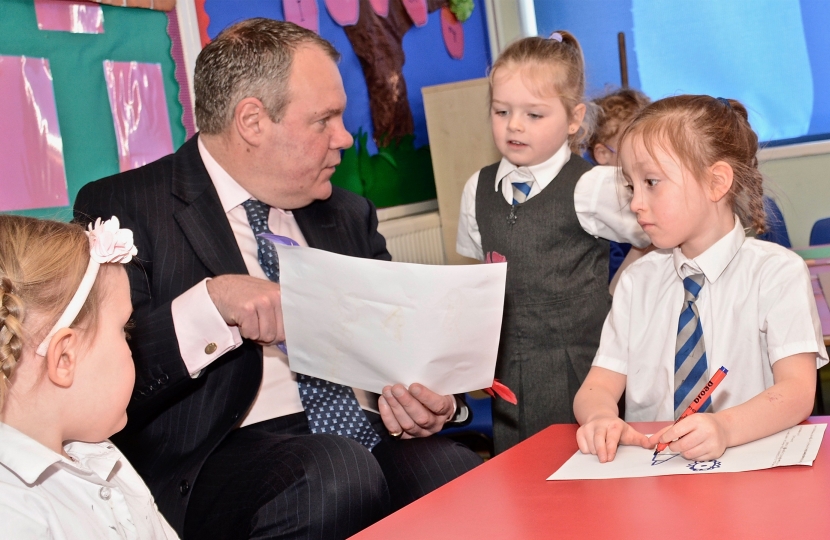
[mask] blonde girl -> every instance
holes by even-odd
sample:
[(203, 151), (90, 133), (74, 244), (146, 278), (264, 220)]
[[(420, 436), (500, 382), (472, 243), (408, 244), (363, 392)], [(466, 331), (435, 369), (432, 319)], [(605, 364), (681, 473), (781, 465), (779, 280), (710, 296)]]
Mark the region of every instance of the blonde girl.
[[(623, 134), (620, 155), (623, 177), (633, 193), (632, 210), (657, 249), (631, 265), (621, 277), (593, 366), (574, 403), (575, 416), (581, 425), (576, 435), (581, 452), (595, 454), (601, 462), (613, 460), (619, 443), (653, 448), (659, 441), (687, 459), (704, 461), (720, 457), (726, 448), (759, 439), (799, 423), (810, 414), (814, 399), (817, 368), (828, 363), (807, 266), (797, 255), (776, 244), (747, 237), (744, 228), (764, 231), (763, 181), (757, 165), (758, 138), (749, 125), (746, 108), (735, 100), (685, 95), (660, 100), (645, 108)], [(702, 409), (709, 414), (695, 414), (649, 437), (635, 431), (627, 421), (675, 421), (721, 365), (729, 372)], [(625, 389), (625, 422), (618, 417), (617, 403)]]
[(133, 389), (134, 369), (124, 330), (132, 311), (127, 276), (122, 264), (136, 254), (130, 230), (119, 229), (118, 220), (98, 221), (88, 234), (78, 225), (8, 215), (0, 216), (0, 521), (4, 538), (100, 539), (121, 538), (176, 538), (176, 534), (158, 512), (148, 488), (120, 452), (106, 439), (126, 425), (126, 407)]
[(613, 167), (592, 168), (577, 152), (586, 136), (584, 92), (585, 81), (582, 51), (575, 37), (565, 31), (557, 31), (548, 38), (526, 38), (507, 47), (490, 71), (491, 123), (494, 142), (504, 158), (474, 174), (464, 187), (457, 238), (457, 253), (476, 259), (494, 261), (506, 259), (508, 264), (505, 307), (496, 376), (517, 394), (518, 406), (494, 401), (494, 445), (498, 453), (554, 423), (574, 422), (571, 401), (586, 375), (598, 343), (601, 324), (611, 304), (607, 288), (609, 239), (644, 246), (649, 242), (620, 198)]

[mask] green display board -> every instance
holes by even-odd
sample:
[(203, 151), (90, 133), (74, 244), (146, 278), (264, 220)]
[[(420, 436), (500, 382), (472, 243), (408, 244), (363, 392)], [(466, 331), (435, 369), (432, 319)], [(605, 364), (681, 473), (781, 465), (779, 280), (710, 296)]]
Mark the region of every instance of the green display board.
[(820, 246), (796, 249), (794, 251), (800, 256), (805, 259), (830, 259), (830, 246)]
[[(174, 149), (182, 146), (186, 136), (182, 121), (182, 108), (178, 100), (179, 88), (175, 78), (175, 66), (170, 54), (171, 42), (167, 32), (168, 19), (165, 13), (142, 9), (103, 6), (104, 34), (75, 34), (67, 32), (43, 31), (38, 29), (33, 0), (0, 0), (0, 55), (48, 58), (51, 67), (58, 118), (63, 144), (63, 152), (70, 204), (82, 186), (91, 181), (119, 172), (118, 149), (103, 68), (103, 60), (161, 63)], [(20, 211), (15, 213), (34, 217), (71, 220), (71, 207)], [(18, 136), (13, 133), (0, 133), (0, 144), (8, 138)], [(3, 178), (0, 170), (0, 197), (3, 190)]]

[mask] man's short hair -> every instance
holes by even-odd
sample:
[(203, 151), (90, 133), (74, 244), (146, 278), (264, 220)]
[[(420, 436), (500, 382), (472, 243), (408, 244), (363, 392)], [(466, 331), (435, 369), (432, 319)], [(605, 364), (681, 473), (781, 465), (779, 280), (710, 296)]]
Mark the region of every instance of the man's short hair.
[(262, 18), (253, 18), (233, 25), (225, 29), (201, 51), (196, 62), (194, 78), (196, 121), (201, 132), (208, 134), (220, 134), (231, 122), (236, 104), (248, 97), (255, 97), (262, 102), (271, 120), (278, 122), (289, 102), (288, 81), (295, 50), (304, 45), (317, 45), (335, 62), (339, 61), (340, 55), (330, 43), (315, 33), (292, 23)]

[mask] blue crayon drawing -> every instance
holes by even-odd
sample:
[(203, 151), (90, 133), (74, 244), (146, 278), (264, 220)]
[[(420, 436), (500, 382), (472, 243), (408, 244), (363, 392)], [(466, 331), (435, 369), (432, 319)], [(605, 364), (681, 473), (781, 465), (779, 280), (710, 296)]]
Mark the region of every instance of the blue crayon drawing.
[(721, 467), (721, 462), (714, 460), (710, 460), (708, 461), (696, 461), (687, 465), (687, 467), (696, 472), (705, 471), (709, 471)]
[(652, 456), (652, 466), (659, 465), (664, 463), (680, 455), (681, 454), (658, 454)]

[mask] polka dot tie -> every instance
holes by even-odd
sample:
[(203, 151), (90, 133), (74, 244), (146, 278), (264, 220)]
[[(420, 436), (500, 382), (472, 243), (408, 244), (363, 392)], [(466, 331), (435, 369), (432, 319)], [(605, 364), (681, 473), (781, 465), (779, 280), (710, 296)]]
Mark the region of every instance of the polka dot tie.
[[(351, 387), (346, 386), (299, 373), (296, 375), (300, 396), (308, 421), (311, 433), (334, 434), (352, 438), (370, 450), (381, 440), (375, 431), (358, 402)], [(279, 282), (279, 266), (277, 252), (272, 242), (257, 235), (271, 232), (268, 226), (268, 218), (271, 209), (267, 204), (254, 200), (249, 200), (242, 204), (246, 211), (249, 223), (257, 240), (258, 248), (258, 260), (267, 277), (274, 282)]]

